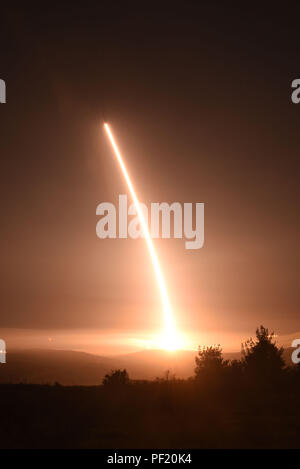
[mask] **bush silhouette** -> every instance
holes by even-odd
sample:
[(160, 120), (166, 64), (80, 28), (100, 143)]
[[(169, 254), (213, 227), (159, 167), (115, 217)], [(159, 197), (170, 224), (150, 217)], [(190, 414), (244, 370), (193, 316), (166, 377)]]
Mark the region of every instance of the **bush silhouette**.
[(206, 382), (211, 379), (219, 378), (223, 373), (222, 373), (228, 366), (229, 361), (223, 359), (222, 353), (222, 349), (219, 344), (218, 346), (199, 347), (198, 354), (195, 358), (196, 365), (195, 370), (195, 374), (196, 378), (205, 378)]
[(121, 386), (129, 384), (130, 381), (128, 373), (125, 368), (122, 370), (120, 369), (116, 370), (112, 370), (111, 373), (105, 375), (102, 384), (106, 386)]
[(246, 373), (251, 377), (261, 381), (271, 380), (279, 377), (285, 364), (282, 356), (283, 352), (283, 348), (278, 348), (274, 339), (274, 332), (270, 333), (268, 329), (261, 325), (256, 331), (256, 341), (251, 338), (242, 345), (242, 360)]

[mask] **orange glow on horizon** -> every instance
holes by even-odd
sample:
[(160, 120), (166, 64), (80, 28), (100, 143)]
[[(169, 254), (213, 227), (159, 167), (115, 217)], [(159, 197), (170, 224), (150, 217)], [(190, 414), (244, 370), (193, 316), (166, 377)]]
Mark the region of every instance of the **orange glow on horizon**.
[(181, 343), (176, 330), (174, 318), (168, 295), (168, 294), (164, 278), (159, 262), (158, 257), (151, 238), (148, 227), (144, 217), (143, 212), (140, 206), (139, 201), (129, 175), (123, 159), (110, 129), (109, 125), (105, 122), (104, 127), (114, 151), (116, 157), (120, 166), (128, 187), (136, 209), (145, 237), (155, 272), (162, 299), (164, 316), (164, 330), (159, 342), (162, 348), (169, 350), (175, 350), (181, 347)]

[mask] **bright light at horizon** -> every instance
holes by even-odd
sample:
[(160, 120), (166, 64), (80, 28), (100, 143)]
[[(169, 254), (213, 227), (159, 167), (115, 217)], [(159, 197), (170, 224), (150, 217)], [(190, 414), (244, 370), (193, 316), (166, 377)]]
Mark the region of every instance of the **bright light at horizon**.
[(127, 184), (137, 212), (145, 237), (151, 257), (158, 283), (161, 295), (163, 305), (164, 317), (164, 332), (159, 342), (160, 342), (161, 347), (170, 351), (175, 350), (181, 347), (181, 342), (176, 331), (174, 319), (163, 274), (159, 262), (149, 231), (148, 226), (146, 222), (135, 191), (122, 157), (109, 126), (106, 122), (104, 126), (118, 161)]

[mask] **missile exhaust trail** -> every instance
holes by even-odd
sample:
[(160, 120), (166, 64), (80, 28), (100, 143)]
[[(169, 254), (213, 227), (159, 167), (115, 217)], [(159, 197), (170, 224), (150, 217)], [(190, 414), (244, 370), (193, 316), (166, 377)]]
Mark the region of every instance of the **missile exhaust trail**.
[(115, 140), (108, 124), (104, 123), (105, 130), (107, 134), (122, 172), (125, 179), (132, 198), (143, 230), (152, 261), (160, 291), (163, 305), (164, 319), (164, 327), (165, 331), (164, 340), (166, 346), (171, 349), (177, 348), (176, 343), (176, 333), (174, 320), (172, 311), (165, 282), (156, 251), (155, 250), (143, 212), (140, 206), (139, 201), (122, 157)]

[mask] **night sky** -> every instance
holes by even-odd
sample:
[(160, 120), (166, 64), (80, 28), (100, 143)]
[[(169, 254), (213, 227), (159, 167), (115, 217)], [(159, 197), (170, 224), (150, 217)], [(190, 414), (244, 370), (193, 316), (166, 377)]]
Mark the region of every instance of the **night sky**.
[(7, 82), (7, 104), (0, 104), (1, 154), (1, 282), (0, 337), (14, 345), (68, 347), (103, 352), (125, 350), (127, 337), (139, 337), (161, 326), (161, 300), (144, 240), (101, 240), (96, 237), (96, 206), (101, 202), (117, 202), (119, 194), (126, 194), (127, 190), (103, 131), (103, 118), (111, 123), (142, 202), (205, 202), (205, 245), (198, 251), (185, 251), (184, 240), (158, 240), (156, 244), (165, 276), (178, 327), (192, 333), (196, 343), (220, 343), (232, 351), (262, 323), (280, 335), (296, 338), (300, 330), (299, 255), (299, 194), (300, 106), (291, 102), (291, 81), (300, 77), (298, 15), (291, 10), (271, 7), (234, 8), (220, 2), (180, 2), (82, 2), (80, 6), (67, 1), (37, 8), (26, 2), (24, 7), (1, 6), (1, 58), (0, 77)]

